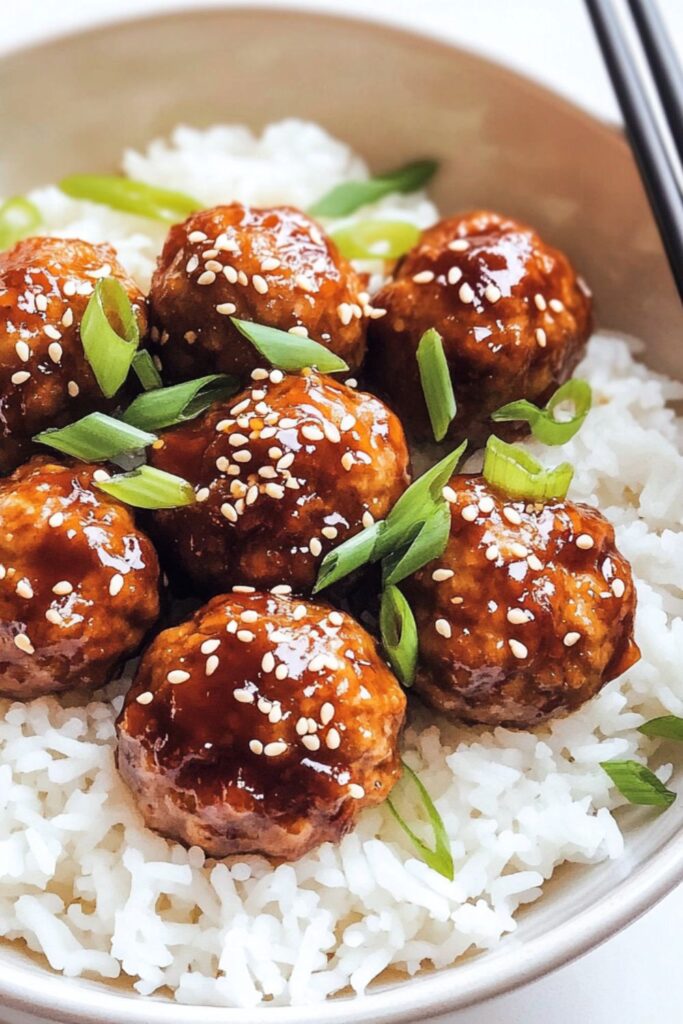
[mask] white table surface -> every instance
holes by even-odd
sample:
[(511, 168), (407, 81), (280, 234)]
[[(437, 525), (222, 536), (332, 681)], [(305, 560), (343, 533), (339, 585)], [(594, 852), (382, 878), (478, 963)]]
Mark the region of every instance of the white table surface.
[[(451, 1015), (443, 1024), (647, 1024), (681, 1024), (683, 1020), (683, 885), (645, 916), (597, 950), (540, 981), (477, 1008)], [(352, 0), (292, 0), (297, 7), (365, 12), (401, 24), (434, 27), (444, 36), (505, 62), (561, 92), (599, 116), (615, 121), (620, 117), (581, 0)], [(131, 14), (200, 6), (223, 6), (224, 0), (21, 0), (6, 0), (0, 34), (0, 53), (53, 35)], [(683, 0), (660, 0), (679, 51), (683, 54)], [(264, 0), (270, 6), (289, 6), (291, 0)], [(247, 6), (251, 0), (234, 0)]]

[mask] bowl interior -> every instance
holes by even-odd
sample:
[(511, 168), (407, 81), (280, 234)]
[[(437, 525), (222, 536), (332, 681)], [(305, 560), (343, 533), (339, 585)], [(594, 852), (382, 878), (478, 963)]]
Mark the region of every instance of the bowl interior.
[[(594, 289), (599, 324), (645, 339), (647, 361), (656, 369), (683, 377), (682, 357), (672, 342), (680, 322), (680, 304), (631, 156), (620, 134), (532, 83), (486, 61), (425, 37), (370, 22), (293, 11), (239, 8), (175, 14), (110, 26), (14, 54), (0, 61), (0, 133), (5, 142), (0, 160), (0, 196), (23, 191), (71, 172), (114, 170), (125, 146), (140, 146), (182, 121), (200, 126), (220, 121), (246, 123), (255, 128), (285, 116), (314, 119), (362, 153), (377, 170), (426, 154), (442, 162), (433, 195), (444, 212), (488, 206), (529, 221), (550, 241), (566, 250)], [(341, 998), (323, 1006), (249, 1010), (249, 1024), (342, 1021), (411, 1020), (467, 1005), (528, 980), (584, 951), (644, 910), (683, 876), (682, 808), (674, 807), (665, 817), (630, 812), (626, 854), (619, 861), (588, 869), (573, 867), (560, 871), (541, 901), (522, 914), (518, 930), (495, 949), (450, 969), (406, 981), (385, 983), (352, 1004)], [(204, 1024), (245, 1022), (243, 1011), (179, 1006), (160, 999), (144, 999), (94, 982), (57, 977), (15, 948), (0, 949), (0, 998), (7, 1023), (40, 1020)]]

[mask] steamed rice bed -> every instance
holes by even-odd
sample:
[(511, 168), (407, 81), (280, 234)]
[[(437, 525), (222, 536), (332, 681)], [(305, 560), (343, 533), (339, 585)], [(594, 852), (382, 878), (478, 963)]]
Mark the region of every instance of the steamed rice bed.
[[(593, 863), (621, 855), (624, 840), (612, 812), (622, 801), (598, 762), (653, 754), (654, 745), (636, 730), (645, 720), (666, 713), (683, 714), (683, 600), (679, 583), (683, 576), (681, 424), (667, 403), (683, 397), (683, 386), (654, 374), (636, 360), (637, 342), (598, 333), (576, 375), (590, 380), (595, 405), (580, 433), (559, 452), (576, 467), (570, 498), (598, 506), (615, 526), (618, 546), (633, 565), (639, 600), (635, 634), (643, 659), (577, 712), (529, 733), (456, 727), (412, 704), (403, 752), (435, 801), (451, 839), (456, 875), (451, 883), (413, 856), (408, 841), (386, 808), (365, 811), (358, 828), (337, 846), (326, 844), (296, 863), (276, 866), (258, 855), (206, 863), (201, 849), (186, 850), (146, 829), (114, 765), (115, 719), (122, 702), (120, 683), (86, 705), (47, 697), (25, 704), (3, 701), (0, 725), (0, 935), (22, 940), (64, 974), (114, 978), (127, 974), (143, 995), (166, 989), (180, 1002), (247, 1007), (265, 999), (277, 1005), (315, 1002), (348, 987), (359, 993), (389, 965), (412, 975), (423, 965), (446, 966), (471, 947), (487, 948), (515, 927), (514, 911), (541, 896), (543, 883), (563, 861)], [(208, 205), (234, 200), (261, 205), (286, 203), (305, 208), (336, 183), (368, 174), (362, 160), (315, 125), (288, 121), (271, 126), (257, 139), (244, 127), (178, 128), (169, 142), (153, 142), (145, 154), (128, 152), (122, 163), (127, 174), (157, 185), (185, 191)], [(68, 198), (51, 186), (30, 195), (43, 213), (46, 233), (112, 242), (122, 262), (145, 289), (165, 234), (165, 226)], [(438, 217), (429, 199), (418, 195), (388, 197), (372, 209), (426, 226)], [(560, 461), (558, 450), (528, 445), (547, 465)], [(663, 764), (656, 773), (666, 783), (673, 769)]]

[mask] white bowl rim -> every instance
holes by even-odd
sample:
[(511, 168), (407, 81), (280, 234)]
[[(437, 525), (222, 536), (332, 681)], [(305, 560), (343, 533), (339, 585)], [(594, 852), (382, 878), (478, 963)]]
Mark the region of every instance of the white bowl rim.
[[(37, 976), (35, 961), (25, 968), (13, 961), (3, 962), (0, 945), (0, 1006), (44, 1015), (37, 1019), (76, 1024), (257, 1024), (349, 1024), (407, 1024), (478, 1004), (523, 986), (588, 953), (651, 908), (683, 880), (683, 828), (629, 875), (617, 881), (613, 891), (573, 917), (516, 946), (512, 957), (501, 956), (493, 967), (489, 960), (474, 956), (455, 965), (373, 989), (368, 994), (307, 1005), (239, 1008), (182, 1004), (122, 991), (107, 983), (67, 979), (47, 967)], [(230, 15), (297, 16), (362, 25), (407, 39), (415, 36), (437, 48), (492, 67), (515, 82), (516, 86), (532, 89), (574, 116), (613, 134), (617, 129), (539, 82), (486, 55), (443, 40), (435, 29), (402, 25), (383, 12), (345, 12), (343, 0), (334, 0), (330, 10), (321, 11), (293, 0), (282, 6), (234, 0), (227, 5), (185, 6), (107, 16), (84, 30), (60, 29), (34, 43), (24, 43), (0, 54), (0, 63), (19, 54), (47, 48), (72, 38), (98, 34), (112, 27), (194, 17)]]

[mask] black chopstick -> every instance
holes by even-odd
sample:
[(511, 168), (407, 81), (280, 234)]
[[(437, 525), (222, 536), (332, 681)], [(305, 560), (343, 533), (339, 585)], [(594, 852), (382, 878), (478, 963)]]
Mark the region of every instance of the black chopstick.
[(656, 4), (649, 0), (629, 0), (629, 7), (649, 63), (680, 159), (683, 161), (683, 72)]
[(622, 112), (626, 128), (680, 295), (683, 300), (683, 201), (665, 144), (660, 134), (654, 113), (618, 16), (610, 0), (585, 0)]

